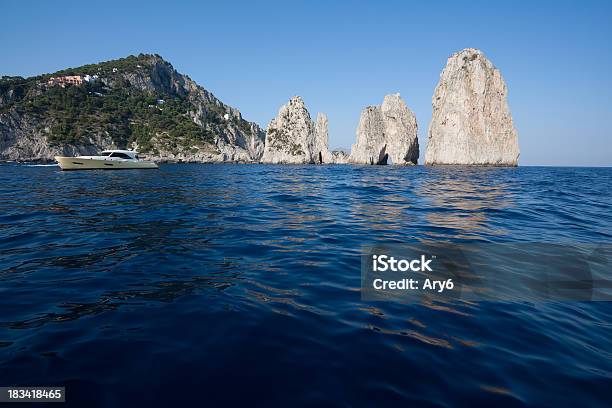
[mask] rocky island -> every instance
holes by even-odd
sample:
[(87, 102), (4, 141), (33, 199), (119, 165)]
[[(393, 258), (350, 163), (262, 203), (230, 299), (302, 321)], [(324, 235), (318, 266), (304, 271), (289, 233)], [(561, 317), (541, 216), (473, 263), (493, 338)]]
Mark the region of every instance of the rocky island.
[[(408, 165), (417, 164), (419, 153), (416, 116), (406, 105), (398, 93), (385, 96), (382, 104), (363, 108), (356, 131), (356, 141), (349, 153), (329, 150), (328, 117), (320, 112), (313, 122), (301, 96), (295, 96), (279, 109), (277, 116), (270, 121), (265, 132), (255, 123), (246, 121), (239, 110), (223, 103), (207, 90), (176, 70), (158, 55), (142, 54), (116, 60), (93, 64), (29, 78), (0, 76), (0, 160), (29, 161), (52, 161), (54, 156), (88, 155), (107, 149), (131, 149), (139, 151), (143, 157), (157, 161), (208, 162), (256, 162), (278, 164), (325, 164)], [(432, 98), (433, 113), (429, 128), (425, 164), (517, 166), (519, 154), (518, 138), (508, 106), (506, 85), (499, 70), (477, 49), (468, 48), (454, 54), (448, 59)]]
[(356, 142), (352, 147), (349, 159), (350, 163), (375, 165), (386, 164), (417, 164), (419, 153), (419, 146), (417, 136), (417, 123), (415, 115), (405, 104), (398, 93), (385, 96), (383, 104), (379, 106), (368, 106), (362, 112), (356, 134)]
[(135, 149), (155, 160), (211, 162), (234, 161), (259, 161), (263, 153), (265, 134), (259, 126), (242, 118), (240, 111), (223, 103), (212, 94), (185, 75), (179, 73), (159, 55), (142, 55), (79, 67), (30, 78), (12, 77), (0, 77), (0, 160), (37, 161), (50, 161), (56, 155), (69, 156), (94, 153), (101, 150), (117, 148)]
[(454, 54), (448, 59), (432, 98), (433, 113), (429, 128), (425, 164), (430, 165), (440, 164), (514, 166), (518, 164), (519, 152), (518, 137), (507, 102), (507, 88), (500, 72), (484, 55), (480, 50), (468, 48)]
[(295, 96), (280, 108), (278, 114), (269, 124), (266, 131), (265, 146), (261, 162), (275, 164), (319, 164), (332, 162), (332, 156), (328, 149), (328, 120), (326, 114), (318, 113), (316, 123), (313, 122), (303, 100), (300, 96)]

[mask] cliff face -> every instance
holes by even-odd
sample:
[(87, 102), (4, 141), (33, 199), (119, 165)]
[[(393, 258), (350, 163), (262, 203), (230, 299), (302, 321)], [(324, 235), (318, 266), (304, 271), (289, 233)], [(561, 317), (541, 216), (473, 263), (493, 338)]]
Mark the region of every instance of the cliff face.
[[(231, 161), (258, 161), (263, 153), (265, 134), (257, 124), (245, 121), (238, 110), (222, 103), (211, 93), (186, 76), (179, 73), (167, 62), (157, 55), (140, 55), (66, 70), (53, 74), (29, 78), (0, 78), (0, 160), (52, 160), (55, 155), (91, 154), (108, 148), (132, 148), (140, 151), (144, 156), (158, 160), (175, 160), (208, 162)], [(51, 78), (61, 78), (68, 75), (91, 79), (80, 84), (60, 86), (51, 82)]]
[(385, 96), (382, 106), (367, 106), (362, 112), (356, 134), (356, 142), (352, 148), (349, 161), (358, 164), (417, 164), (419, 153), (419, 148), (417, 136), (417, 124), (415, 115), (405, 104), (398, 93)]
[(92, 132), (85, 135), (76, 142), (68, 143), (52, 143), (48, 140), (47, 135), (53, 122), (49, 120), (41, 123), (37, 118), (14, 111), (0, 113), (0, 160), (19, 161), (50, 161), (57, 155), (63, 156), (92, 155), (107, 148), (112, 148), (116, 146), (107, 132)]
[(498, 165), (503, 166), (517, 166), (519, 154), (518, 135), (514, 127), (507, 101), (507, 88), (499, 70), (488, 60), (480, 50), (469, 48), (454, 54), (449, 58), (441, 76), (432, 99), (433, 113), (429, 129), (427, 150), (424, 164)]
[(269, 123), (266, 133), (264, 152), (261, 161), (265, 163), (285, 163), (289, 164), (330, 163), (331, 157), (328, 148), (328, 122), (325, 114), (318, 114), (316, 125), (312, 120), (301, 96), (295, 96), (285, 105), (280, 108), (277, 116)]

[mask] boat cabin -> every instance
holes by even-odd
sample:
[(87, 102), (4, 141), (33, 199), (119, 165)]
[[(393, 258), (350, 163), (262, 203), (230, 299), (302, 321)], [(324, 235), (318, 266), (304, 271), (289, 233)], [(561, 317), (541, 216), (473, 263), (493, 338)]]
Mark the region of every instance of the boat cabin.
[(126, 150), (106, 150), (102, 152), (99, 155), (104, 156), (124, 159), (137, 160), (138, 158), (138, 153), (134, 151)]

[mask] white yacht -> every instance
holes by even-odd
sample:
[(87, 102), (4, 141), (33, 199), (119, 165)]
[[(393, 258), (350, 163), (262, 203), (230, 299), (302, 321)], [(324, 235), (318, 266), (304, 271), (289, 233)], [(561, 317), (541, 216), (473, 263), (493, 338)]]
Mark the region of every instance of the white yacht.
[(106, 170), (125, 169), (157, 169), (158, 165), (151, 161), (140, 160), (137, 152), (128, 150), (106, 150), (95, 156), (86, 156), (68, 157), (56, 156), (55, 159), (62, 170), (83, 170), (102, 169)]

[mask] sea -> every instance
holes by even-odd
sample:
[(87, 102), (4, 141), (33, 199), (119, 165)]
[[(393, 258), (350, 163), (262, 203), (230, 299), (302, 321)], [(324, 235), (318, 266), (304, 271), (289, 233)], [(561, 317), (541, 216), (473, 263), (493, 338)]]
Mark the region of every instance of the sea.
[(464, 243), (607, 244), (612, 242), (612, 168), (529, 167), (505, 168), (362, 166), (341, 165), (167, 164), (156, 170), (61, 172), (58, 167), (4, 164), (0, 166), (0, 386), (65, 386), (66, 406), (82, 407), (311, 406), (340, 407), (461, 407), (488, 406), (608, 407), (612, 405), (612, 303), (604, 301), (483, 301), (444, 299), (407, 302), (363, 299), (361, 292), (360, 257), (365, 246), (427, 241)]

